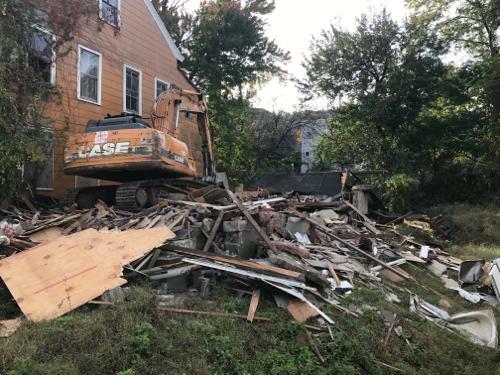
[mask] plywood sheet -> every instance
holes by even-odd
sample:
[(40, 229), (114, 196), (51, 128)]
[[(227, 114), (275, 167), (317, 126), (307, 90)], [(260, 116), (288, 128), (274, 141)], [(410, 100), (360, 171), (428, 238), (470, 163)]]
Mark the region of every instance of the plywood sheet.
[(101, 295), (106, 291), (126, 283), (122, 277), (122, 266), (147, 254), (149, 251), (176, 236), (167, 228), (115, 231), (89, 229), (69, 236), (63, 236), (56, 239), (0, 261), (0, 275), (26, 317), (33, 321), (49, 320), (62, 315)]
[(290, 300), (287, 306), (287, 310), (294, 319), (299, 322), (304, 322), (313, 317), (314, 317), (320, 314), (308, 304), (304, 301), (296, 300)]

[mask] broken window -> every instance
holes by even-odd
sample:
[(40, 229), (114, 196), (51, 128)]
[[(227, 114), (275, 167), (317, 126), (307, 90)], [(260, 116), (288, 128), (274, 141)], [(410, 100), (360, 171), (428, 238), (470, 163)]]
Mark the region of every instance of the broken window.
[(120, 0), (100, 0), (100, 17), (106, 22), (116, 27), (120, 26)]
[(100, 104), (101, 64), (101, 54), (79, 45), (78, 58), (78, 98), (82, 100), (89, 101), (96, 104)]
[(125, 65), (125, 79), (124, 108), (125, 112), (140, 114), (141, 112), (141, 72)]
[(156, 94), (155, 98), (156, 98), (163, 92), (168, 90), (170, 85), (168, 83), (157, 78), (156, 79)]
[(53, 35), (39, 27), (35, 26), (30, 41), (29, 65), (38, 73), (45, 83), (52, 85), (55, 85), (55, 70), (53, 44)]

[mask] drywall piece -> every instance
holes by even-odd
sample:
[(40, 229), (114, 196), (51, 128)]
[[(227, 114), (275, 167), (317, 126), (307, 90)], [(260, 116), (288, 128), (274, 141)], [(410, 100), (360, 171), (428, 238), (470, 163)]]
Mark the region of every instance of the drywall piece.
[(430, 248), (429, 246), (425, 246), (425, 245), (421, 247), (419, 256), (422, 258), (427, 259), (428, 257), (429, 252)]
[(440, 277), (440, 276), (446, 272), (447, 268), (447, 266), (435, 260), (432, 260), (430, 265), (427, 267), (430, 272), (436, 276)]
[(109, 290), (127, 283), (122, 277), (122, 266), (140, 258), (156, 247), (160, 246), (166, 241), (176, 236), (167, 228), (138, 230), (114, 231), (88, 229), (69, 236), (62, 236), (53, 241), (35, 247), (0, 261), (0, 275), (28, 320), (36, 321), (49, 320), (62, 315), (98, 297)]

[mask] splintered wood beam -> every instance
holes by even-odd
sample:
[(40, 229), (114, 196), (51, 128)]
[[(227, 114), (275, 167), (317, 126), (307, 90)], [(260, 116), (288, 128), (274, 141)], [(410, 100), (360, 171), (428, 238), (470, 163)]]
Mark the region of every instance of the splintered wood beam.
[(401, 277), (407, 280), (411, 279), (408, 275), (382, 261), (371, 254), (363, 250), (347, 241), (336, 235), (328, 228), (318, 223), (314, 220), (307, 216), (301, 213), (296, 210), (291, 210), (289, 213), (305, 220), (317, 228), (318, 230), (339, 242), (360, 253), (372, 260)]
[(277, 253), (278, 251), (277, 249), (264, 231), (251, 215), (242, 203), (238, 199), (230, 189), (226, 189), (228, 196), (230, 197), (234, 204), (236, 204), (239, 209), (254, 228), (258, 234), (268, 247), (270, 249)]
[(342, 202), (344, 203), (350, 208), (356, 212), (364, 221), (364, 225), (371, 231), (375, 234), (379, 235), (381, 233), (373, 224), (369, 218), (357, 209), (354, 205), (347, 201)]
[(211, 247), (217, 233), (222, 222), (224, 215), (224, 211), (221, 211), (218, 216), (212, 228), (205, 244), (202, 251), (204, 252), (208, 252), (210, 248)]
[(252, 296), (247, 316), (247, 320), (251, 322), (254, 320), (255, 315), (258, 305), (260, 297), (260, 289), (255, 289), (252, 294)]

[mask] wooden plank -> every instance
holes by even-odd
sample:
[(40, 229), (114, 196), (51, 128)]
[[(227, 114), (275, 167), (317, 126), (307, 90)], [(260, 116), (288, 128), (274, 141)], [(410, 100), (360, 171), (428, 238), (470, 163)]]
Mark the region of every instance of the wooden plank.
[(358, 215), (362, 217), (364, 221), (364, 225), (371, 231), (375, 234), (377, 234), (378, 235), (382, 233), (376, 228), (368, 217), (361, 212), (353, 205), (349, 202), (348, 201), (344, 201), (345, 204), (350, 208), (355, 211)]
[(255, 289), (252, 294), (252, 296), (247, 316), (247, 320), (251, 322), (254, 320), (255, 315), (259, 301), (260, 297), (260, 289)]
[(341, 282), (334, 268), (333, 262), (327, 261), (327, 266), (330, 273), (335, 280), (335, 281), (338, 287), (339, 286)]
[(224, 216), (224, 211), (221, 211), (218, 216), (211, 230), (208, 238), (206, 242), (202, 251), (204, 252), (208, 252), (213, 242), (221, 224)]
[(66, 313), (100, 296), (106, 291), (125, 284), (126, 280), (122, 278), (122, 266), (142, 257), (156, 247), (161, 246), (166, 240), (176, 237), (168, 228), (158, 228), (145, 230), (115, 231), (89, 229), (69, 236), (64, 236), (4, 259), (0, 261), (0, 275), (23, 312), (28, 319), (34, 321), (50, 320)]
[(307, 221), (313, 225), (319, 230), (334, 239), (342, 243), (352, 249), (362, 254), (372, 260), (381, 265), (385, 268), (390, 270), (394, 273), (405, 279), (409, 280), (410, 278), (408, 274), (404, 273), (399, 270), (394, 268), (367, 252), (366, 252), (358, 247), (343, 239), (334, 234), (330, 229), (320, 224), (313, 220), (309, 217), (293, 209), (290, 213), (293, 215), (303, 219)]
[(232, 200), (237, 206), (247, 219), (254, 228), (258, 234), (269, 248), (275, 252), (277, 252), (277, 249), (264, 231), (251, 215), (245, 207), (243, 203), (240, 202), (231, 190), (226, 189), (227, 193)]
[(307, 303), (308, 302), (293, 299), (289, 301), (287, 306), (287, 310), (294, 319), (299, 322), (304, 322), (311, 318), (319, 315), (320, 314)]
[(210, 255), (202, 251), (185, 248), (175, 245), (167, 244), (163, 246), (163, 248), (170, 251), (174, 251), (179, 253), (201, 258), (233, 265), (246, 269), (268, 272), (285, 276), (297, 279), (302, 279), (302, 273), (287, 270), (282, 268), (247, 260), (243, 260), (221, 255)]
[[(193, 314), (210, 316), (221, 317), (232, 317), (242, 319), (247, 319), (247, 316), (243, 315), (234, 314), (223, 312), (215, 312), (203, 311), (183, 309), (171, 308), (161, 307), (156, 308), (161, 311), (172, 312), (174, 313)], [(258, 317), (254, 317), (253, 320), (262, 321), (272, 321), (272, 318)]]

